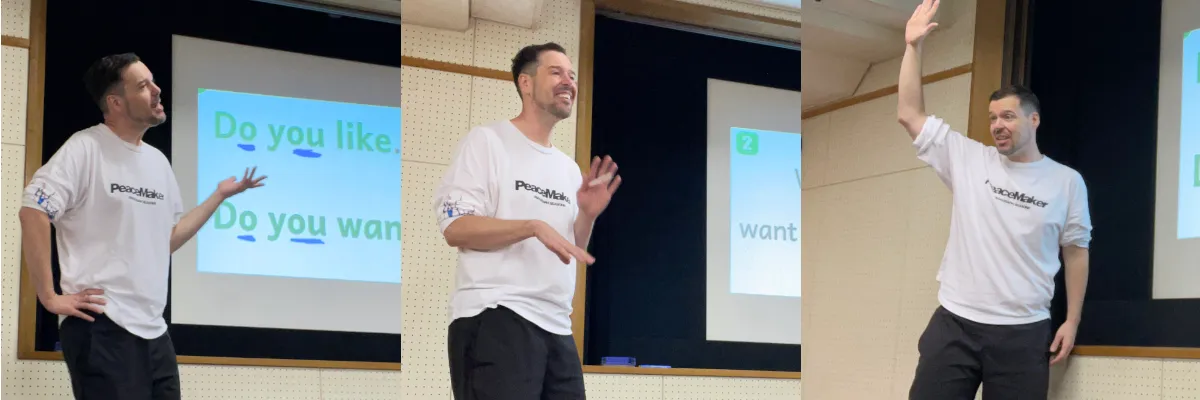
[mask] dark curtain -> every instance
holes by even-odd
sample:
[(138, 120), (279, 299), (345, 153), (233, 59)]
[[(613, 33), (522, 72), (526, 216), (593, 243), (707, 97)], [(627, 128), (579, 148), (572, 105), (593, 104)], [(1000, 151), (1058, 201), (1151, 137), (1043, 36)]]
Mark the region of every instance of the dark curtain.
[[(619, 165), (624, 184), (597, 224), (591, 248), (598, 261), (588, 269), (587, 313), (585, 357), (588, 364), (599, 364), (605, 356), (636, 357), (639, 363), (685, 368), (801, 371), (801, 346), (794, 345), (712, 342), (705, 339), (706, 275), (706, 185), (707, 79), (711, 78), (795, 91), (801, 91), (801, 51), (624, 21), (598, 15), (596, 23), (595, 68), (592, 143), (593, 155), (611, 155)], [(799, 318), (799, 313), (778, 318)]]
[[(1037, 141), (1043, 153), (1081, 172), (1088, 186), (1094, 231), (1091, 249), (1090, 278), (1076, 345), (1200, 347), (1200, 299), (1152, 300), (1153, 252), (1154, 235), (1162, 0), (1147, 0), (1131, 3), (1112, 0), (1036, 0), (1031, 3), (1032, 29), (1030, 36), (1030, 85), (1042, 102), (1042, 122)], [(1058, 323), (1065, 318), (1067, 304), (1064, 273), (1058, 273), (1053, 315)], [(1114, 12), (1119, 13), (1118, 24), (1101, 24), (1096, 21), (1113, 21)]]

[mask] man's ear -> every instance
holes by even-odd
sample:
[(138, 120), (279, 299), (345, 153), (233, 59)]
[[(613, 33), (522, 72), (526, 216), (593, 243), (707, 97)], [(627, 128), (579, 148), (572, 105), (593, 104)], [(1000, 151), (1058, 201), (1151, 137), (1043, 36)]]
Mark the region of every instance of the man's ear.
[(1040, 113), (1036, 111), (1032, 113), (1030, 117), (1033, 128), (1036, 129), (1039, 127), (1040, 123)]
[(528, 94), (532, 94), (533, 77), (527, 74), (523, 73), (519, 75), (518, 80), (522, 96)]

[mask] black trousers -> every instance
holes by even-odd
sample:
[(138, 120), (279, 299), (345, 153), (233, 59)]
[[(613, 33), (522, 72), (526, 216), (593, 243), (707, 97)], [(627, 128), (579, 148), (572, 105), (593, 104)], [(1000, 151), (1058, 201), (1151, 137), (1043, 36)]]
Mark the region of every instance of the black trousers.
[(556, 335), (546, 331), (504, 307), (489, 309), (474, 317), (456, 319), (449, 327), (448, 343), (452, 390), (456, 400), (580, 400), (585, 399), (582, 367), (573, 338), (569, 335)]
[(914, 380), (910, 390), (909, 400), (973, 400), (982, 383), (984, 400), (1046, 400), (1049, 388), (1049, 362), (1051, 355), (1049, 347), (1052, 342), (1052, 325), (1049, 319), (1033, 323), (1020, 325), (986, 325), (967, 320), (939, 307), (934, 313), (918, 344), (920, 356)]
[(149, 340), (133, 335), (104, 315), (87, 312), (96, 321), (90, 322), (74, 317), (68, 317), (61, 323), (60, 338), (63, 354), (69, 373), (75, 398), (81, 400), (177, 400), (181, 399), (179, 375), (175, 350), (168, 334)]

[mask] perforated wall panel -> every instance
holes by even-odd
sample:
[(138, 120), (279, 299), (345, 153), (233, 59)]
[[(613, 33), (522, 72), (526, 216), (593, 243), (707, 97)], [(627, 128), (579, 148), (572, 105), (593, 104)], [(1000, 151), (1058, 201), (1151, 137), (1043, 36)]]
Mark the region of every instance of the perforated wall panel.
[(580, 7), (579, 0), (547, 0), (540, 17), (532, 30), (479, 19), (475, 20), (476, 41), (474, 47), (474, 65), (479, 67), (507, 71), (511, 69), (512, 59), (518, 50), (525, 46), (550, 42), (555, 42), (565, 47), (570, 58), (577, 63), (579, 47)]
[(2, 112), (5, 119), (12, 119), (11, 123), (4, 123), (1, 141), (6, 144), (14, 144), (23, 145), (25, 141), (25, 118), (15, 118), (26, 112), (27, 87), (26, 83), (28, 76), (28, 49), (4, 46), (2, 50), (2, 69), (4, 82), (14, 82), (14, 84), (4, 84), (2, 88), (3, 95)]
[(473, 65), (474, 56), (473, 52), (475, 35), (474, 22), (472, 20), (472, 27), (465, 32), (447, 31), (412, 25), (402, 25), (402, 43), (401, 54), (406, 56), (465, 65)]
[(2, 14), (2, 34), (6, 36), (12, 36), (22, 38), (29, 38), (30, 0), (3, 0), (0, 10)]
[(467, 133), (471, 125), (472, 77), (425, 69), (402, 67), (401, 72), (403, 90), (402, 94), (403, 148), (402, 158), (407, 161), (448, 165), (459, 138)]
[(796, 380), (762, 379), (725, 378), (717, 377), (673, 377), (669, 376), (664, 378), (664, 400), (723, 400), (728, 399), (751, 400), (789, 400), (799, 398), (800, 382)]

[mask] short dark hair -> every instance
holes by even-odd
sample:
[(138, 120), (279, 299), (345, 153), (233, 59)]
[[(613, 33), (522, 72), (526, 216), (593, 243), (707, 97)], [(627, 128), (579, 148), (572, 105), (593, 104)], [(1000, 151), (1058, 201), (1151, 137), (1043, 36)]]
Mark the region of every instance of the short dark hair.
[(994, 92), (990, 97), (990, 101), (997, 101), (1005, 98), (1014, 96), (1018, 98), (1019, 104), (1028, 114), (1036, 112), (1040, 112), (1040, 102), (1035, 94), (1029, 89), (1020, 85), (1013, 85), (1002, 88)]
[(528, 74), (533, 75), (537, 68), (540, 55), (545, 52), (549, 51), (553, 51), (566, 54), (566, 50), (561, 46), (552, 42), (548, 43), (528, 46), (519, 51), (512, 61), (512, 75), (514, 84), (518, 90), (518, 95), (521, 96), (519, 78), (521, 74)]
[(106, 56), (94, 62), (85, 73), (84, 78), (85, 87), (90, 97), (102, 111), (107, 112), (106, 96), (114, 89), (121, 90), (122, 74), (128, 66), (141, 61), (135, 53), (123, 53)]

